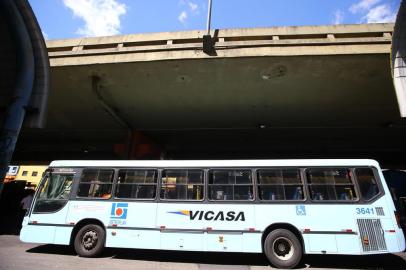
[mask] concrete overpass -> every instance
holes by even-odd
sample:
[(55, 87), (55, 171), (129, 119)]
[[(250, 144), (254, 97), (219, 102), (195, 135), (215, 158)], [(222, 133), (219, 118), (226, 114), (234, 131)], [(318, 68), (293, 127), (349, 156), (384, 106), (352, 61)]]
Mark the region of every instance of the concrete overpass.
[(406, 121), (400, 117), (391, 76), (390, 53), (393, 24), (369, 24), (362, 25), (315, 26), (220, 30), (212, 31), (215, 51), (209, 55), (202, 51), (203, 31), (161, 33), (48, 41), (47, 45), (51, 64), (51, 87), (46, 129), (24, 129), (14, 156), (15, 160), (46, 161), (50, 159), (84, 159), (125, 158), (129, 152), (132, 158), (156, 158), (161, 149), (168, 158), (180, 159), (219, 158), (309, 158), (318, 157), (353, 158), (362, 157), (375, 158), (389, 167), (406, 167)]

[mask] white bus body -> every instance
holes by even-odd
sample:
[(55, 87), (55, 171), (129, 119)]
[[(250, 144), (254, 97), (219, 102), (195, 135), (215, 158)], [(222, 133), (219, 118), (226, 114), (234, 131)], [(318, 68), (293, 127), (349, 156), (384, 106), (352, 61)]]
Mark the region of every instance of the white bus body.
[[(43, 205), (59, 204), (46, 211), (36, 211), (36, 206), (41, 201), (40, 194), (44, 187), (44, 180), (37, 192), (33, 205), (24, 219), (20, 237), (23, 242), (61, 244), (66, 245), (73, 244), (80, 228), (87, 224), (98, 224), (104, 231), (103, 246), (107, 247), (196, 251), (242, 252), (259, 253), (265, 252), (264, 242), (271, 232), (278, 229), (291, 231), (299, 241), (302, 254), (345, 254), (356, 255), (400, 252), (405, 250), (405, 239), (395, 217), (395, 207), (378, 163), (373, 160), (219, 160), (215, 161), (55, 161), (51, 163), (49, 169), (55, 177), (62, 175), (71, 175), (74, 180), (67, 189), (69, 193), (53, 199), (59, 203), (49, 200)], [(248, 191), (249, 200), (215, 201), (208, 200), (208, 175), (217, 170), (238, 170), (242, 168), (252, 172), (251, 176), (253, 188)], [(274, 200), (274, 193), (266, 193), (270, 197), (261, 201), (259, 189), (259, 170), (268, 171), (289, 169), (298, 171), (303, 182), (301, 187), (304, 193), (300, 200)], [(184, 200), (168, 200), (160, 198), (164, 184), (161, 179), (164, 170), (203, 170), (204, 181), (200, 188), (204, 189), (203, 196), (192, 201)], [(120, 169), (141, 169), (157, 171), (156, 198), (150, 200), (124, 199), (116, 199), (114, 190), (117, 186), (117, 174)], [(373, 170), (379, 190), (373, 199), (367, 202), (363, 200), (359, 185), (356, 181), (352, 184), (314, 184), (309, 182), (310, 176), (308, 171), (313, 168), (320, 169), (326, 168), (334, 170), (333, 177), (337, 177), (340, 169), (346, 170), (349, 177), (355, 178), (356, 168), (365, 168)], [(113, 169), (114, 175), (111, 186), (112, 196), (108, 198), (77, 198), (79, 183), (85, 186), (85, 180), (78, 180), (83, 169)], [(347, 197), (343, 202), (336, 191), (336, 200), (323, 200), (323, 193), (317, 194), (314, 189), (326, 189), (343, 190)], [(296, 264), (289, 261), (293, 251), (289, 250), (288, 255), (282, 252), (281, 263), (270, 261), (280, 267), (292, 267)], [(223, 191), (214, 191), (211, 196), (223, 195)], [(284, 189), (286, 194), (289, 185), (285, 184)], [(320, 180), (315, 172), (314, 181)], [(238, 189), (237, 184), (233, 187), (233, 192)], [(347, 194), (352, 195), (349, 202)], [(184, 188), (190, 190), (190, 186)]]

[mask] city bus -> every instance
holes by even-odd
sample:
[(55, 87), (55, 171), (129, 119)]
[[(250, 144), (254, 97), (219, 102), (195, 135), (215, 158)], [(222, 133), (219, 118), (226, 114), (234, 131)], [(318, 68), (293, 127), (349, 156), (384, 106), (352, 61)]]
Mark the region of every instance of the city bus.
[(72, 245), (79, 256), (94, 257), (100, 254), (105, 247), (166, 250), (191, 251), (264, 253), (272, 265), (281, 268), (294, 268), (305, 254), (343, 254), (358, 255), (391, 253), (405, 251), (405, 241), (391, 196), (378, 163), (373, 160), (349, 159), (345, 160), (210, 160), (181, 161), (169, 160), (145, 161), (52, 161), (38, 188), (30, 210), (24, 218), (20, 239), (24, 242)]

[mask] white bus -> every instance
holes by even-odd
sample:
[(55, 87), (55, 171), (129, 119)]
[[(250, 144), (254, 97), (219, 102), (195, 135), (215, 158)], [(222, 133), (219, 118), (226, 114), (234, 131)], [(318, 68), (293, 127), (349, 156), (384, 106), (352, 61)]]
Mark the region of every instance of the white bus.
[(356, 255), (400, 252), (405, 250), (404, 235), (397, 222), (395, 207), (378, 163), (372, 160), (215, 160), (209, 161), (55, 161), (51, 163), (37, 191), (31, 208), (24, 219), (20, 239), (25, 242), (73, 245), (78, 255), (86, 257), (96, 256), (106, 247), (195, 251), (264, 253), (272, 265), (282, 268), (293, 268), (300, 262), (303, 254), (347, 254)]

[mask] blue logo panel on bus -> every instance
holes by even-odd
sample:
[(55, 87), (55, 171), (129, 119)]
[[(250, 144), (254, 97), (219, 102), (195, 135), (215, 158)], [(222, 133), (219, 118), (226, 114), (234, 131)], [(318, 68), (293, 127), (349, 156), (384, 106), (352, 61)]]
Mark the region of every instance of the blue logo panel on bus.
[(116, 219), (125, 219), (127, 218), (128, 204), (129, 203), (113, 203), (112, 206), (111, 213), (111, 217), (109, 218)]

